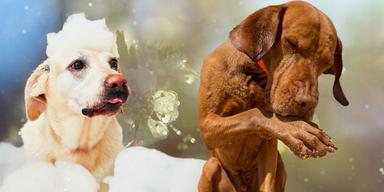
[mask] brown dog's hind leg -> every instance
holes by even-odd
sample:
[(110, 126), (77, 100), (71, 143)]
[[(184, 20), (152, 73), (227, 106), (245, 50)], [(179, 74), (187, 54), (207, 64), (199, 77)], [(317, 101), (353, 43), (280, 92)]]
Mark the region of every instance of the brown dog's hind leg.
[(229, 178), (223, 167), (221, 165), (219, 161), (219, 160), (214, 157), (211, 157), (205, 164), (202, 171), (198, 186), (198, 191), (201, 192), (236, 192), (236, 191)]
[(285, 187), (287, 175), (285, 169), (285, 167), (280, 154), (278, 154), (277, 165), (277, 170), (276, 177), (275, 188), (277, 192), (283, 192), (285, 191)]

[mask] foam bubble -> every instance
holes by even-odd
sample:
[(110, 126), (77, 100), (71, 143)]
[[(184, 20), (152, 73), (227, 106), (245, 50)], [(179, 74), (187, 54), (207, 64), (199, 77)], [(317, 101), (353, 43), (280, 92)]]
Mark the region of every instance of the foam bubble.
[(103, 51), (112, 52), (115, 43), (115, 39), (114, 35), (107, 27), (104, 19), (96, 20), (92, 21), (87, 19), (83, 13), (70, 15), (63, 26), (62, 30), (56, 33), (48, 33), (47, 38), (48, 44), (46, 52), (47, 56), (50, 57), (56, 54), (62, 54), (68, 52), (68, 51), (73, 52), (74, 50), (87, 49), (97, 51)]

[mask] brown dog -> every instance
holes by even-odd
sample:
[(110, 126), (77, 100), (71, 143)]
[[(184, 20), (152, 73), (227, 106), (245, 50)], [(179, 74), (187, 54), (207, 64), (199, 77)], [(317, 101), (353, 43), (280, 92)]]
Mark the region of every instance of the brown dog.
[[(302, 158), (325, 156), (327, 152), (333, 152), (337, 149), (330, 139), (330, 137), (310, 121), (318, 101), (318, 77), (324, 73), (330, 73), (335, 75), (333, 91), (335, 99), (343, 105), (349, 105), (339, 83), (342, 68), (341, 56), (342, 46), (337, 36), (334, 26), (326, 15), (308, 3), (297, 1), (275, 6), (269, 6), (258, 11), (249, 16), (230, 32), (230, 41), (224, 43), (206, 58), (202, 69), (201, 82), (199, 94), (199, 122), (202, 134), (207, 146), (212, 151), (212, 158), (206, 162), (199, 183), (199, 192), (218, 191), (284, 191), (286, 176), (283, 163), (277, 148), (277, 139), (281, 140), (298, 156)], [(265, 72), (256, 63), (262, 59), (266, 66)]]

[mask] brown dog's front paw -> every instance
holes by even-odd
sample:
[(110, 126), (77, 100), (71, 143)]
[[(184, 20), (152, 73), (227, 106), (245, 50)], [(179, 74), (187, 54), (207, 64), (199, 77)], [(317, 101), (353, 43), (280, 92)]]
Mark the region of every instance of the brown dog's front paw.
[(290, 148), (294, 153), (294, 154), (303, 159), (312, 157), (316, 158), (321, 157), (325, 155), (330, 152), (336, 152), (337, 148), (330, 138), (325, 132), (320, 129), (313, 126), (303, 121), (295, 121), (291, 122), (286, 122), (285, 125), (279, 128), (276, 134), (278, 138)]

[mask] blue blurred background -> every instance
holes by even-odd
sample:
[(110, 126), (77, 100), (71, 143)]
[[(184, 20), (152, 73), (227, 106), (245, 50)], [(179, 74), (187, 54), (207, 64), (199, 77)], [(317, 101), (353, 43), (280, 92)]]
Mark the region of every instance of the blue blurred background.
[[(150, 0), (67, 0), (63, 1), (55, 0), (0, 0), (0, 53), (1, 57), (0, 70), (0, 141), (7, 141), (18, 145), (22, 144), (17, 133), (25, 121), (23, 90), (27, 78), (35, 67), (45, 58), (46, 33), (59, 31), (67, 16), (73, 13), (83, 12), (91, 19), (106, 18), (108, 26), (113, 30), (125, 30), (127, 43), (137, 39), (165, 44), (176, 48), (179, 53), (184, 55), (193, 69), (200, 71), (202, 61), (214, 48), (227, 39), (228, 32), (248, 15), (256, 10), (268, 5), (281, 3), (286, 1), (276, 0), (214, 0), (210, 1), (202, 0), (166, 0), (162, 1)], [(326, 76), (320, 78), (320, 104), (316, 111), (316, 118), (322, 128), (326, 130), (334, 139), (339, 148), (338, 152), (316, 160), (300, 160), (287, 151), (283, 151), (283, 156), (288, 173), (287, 191), (381, 191), (384, 187), (384, 151), (383, 147), (384, 123), (382, 115), (384, 111), (384, 87), (383, 83), (384, 79), (384, 1), (376, 0), (366, 1), (362, 0), (312, 1), (313, 4), (328, 15), (334, 23), (344, 46), (344, 72), (342, 78), (342, 85), (351, 104), (347, 107), (341, 107), (333, 98), (331, 90), (334, 77)], [(196, 110), (198, 82), (187, 88), (185, 95), (180, 95), (181, 105), (180, 110), (187, 111), (179, 117), (177, 128), (194, 136), (197, 141), (188, 148), (181, 150), (175, 147), (181, 140), (175, 134), (162, 141), (156, 142), (150, 145), (174, 156), (207, 158), (208, 154), (198, 133)]]
[(57, 31), (62, 24), (64, 17), (61, 1), (53, 0), (37, 0), (32, 2), (28, 0), (13, 1), (11, 0), (2, 0), (0, 3), (0, 27), (0, 49), (2, 60), (0, 66), (0, 110), (1, 119), (0, 124), (0, 139), (6, 139), (7, 132), (15, 130), (24, 120), (23, 108), (20, 104), (23, 97), (23, 90), (27, 77), (36, 66), (40, 62), (45, 58), (46, 36), (47, 32)]

